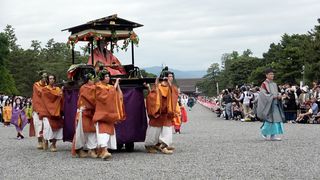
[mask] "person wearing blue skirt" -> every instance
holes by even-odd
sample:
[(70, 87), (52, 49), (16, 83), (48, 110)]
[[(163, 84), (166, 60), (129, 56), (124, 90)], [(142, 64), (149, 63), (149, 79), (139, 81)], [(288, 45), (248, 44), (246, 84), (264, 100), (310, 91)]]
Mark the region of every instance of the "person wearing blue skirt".
[(280, 141), (281, 139), (280, 137), (276, 137), (278, 136), (276, 135), (283, 134), (284, 130), (283, 129), (283, 122), (285, 119), (285, 117), (281, 101), (281, 92), (280, 94), (278, 88), (277, 83), (273, 82), (274, 77), (274, 73), (272, 69), (268, 69), (265, 71), (266, 79), (262, 84), (260, 90), (259, 98), (258, 100), (257, 115), (259, 118), (264, 120), (264, 122), (261, 128), (261, 131), (262, 135), (265, 140), (269, 140)]

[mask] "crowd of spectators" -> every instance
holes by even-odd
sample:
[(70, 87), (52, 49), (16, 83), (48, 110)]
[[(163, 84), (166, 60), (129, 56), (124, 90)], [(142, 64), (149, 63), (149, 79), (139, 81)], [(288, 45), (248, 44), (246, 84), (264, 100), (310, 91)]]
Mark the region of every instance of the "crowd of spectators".
[[(242, 85), (244, 86), (222, 90), (217, 97), (211, 97), (199, 96), (198, 99), (199, 103), (209, 108), (213, 111), (217, 113), (218, 116), (227, 120), (256, 121), (262, 121), (257, 116), (257, 104), (259, 97), (260, 87), (247, 85)], [(316, 124), (320, 123), (320, 114), (319, 110), (320, 102), (320, 82), (313, 82), (312, 87), (306, 86), (300, 86), (288, 83), (283, 84), (279, 86), (279, 92), (281, 92), (282, 99), (281, 100), (285, 115), (285, 122), (292, 123), (309, 123)]]

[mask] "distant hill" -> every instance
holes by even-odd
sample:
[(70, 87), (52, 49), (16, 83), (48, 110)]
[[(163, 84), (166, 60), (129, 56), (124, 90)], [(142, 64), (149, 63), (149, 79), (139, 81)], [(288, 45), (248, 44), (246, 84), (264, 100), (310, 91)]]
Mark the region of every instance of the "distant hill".
[[(168, 68), (170, 69), (169, 70), (174, 72), (175, 76), (175, 78), (202, 78), (206, 73), (206, 71), (183, 71), (175, 69)], [(152, 73), (158, 75), (159, 75), (162, 69), (162, 67), (158, 66), (155, 66), (151, 67), (141, 68), (143, 69), (147, 72)]]

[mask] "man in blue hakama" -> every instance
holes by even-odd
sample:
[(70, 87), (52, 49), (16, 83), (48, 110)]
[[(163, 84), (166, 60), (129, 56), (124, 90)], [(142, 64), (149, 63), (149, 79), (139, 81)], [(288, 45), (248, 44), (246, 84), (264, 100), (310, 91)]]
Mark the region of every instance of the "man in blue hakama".
[(277, 84), (273, 81), (274, 77), (274, 73), (272, 69), (267, 69), (265, 73), (266, 77), (266, 79), (262, 84), (260, 89), (261, 89), (259, 97), (258, 102), (257, 114), (259, 118), (264, 120), (263, 126), (261, 127), (261, 131), (262, 135), (265, 140), (271, 140), (278, 141), (282, 139), (278, 137), (276, 137), (276, 135), (283, 134), (283, 122), (285, 118), (283, 109), (281, 101), (281, 95), (279, 92)]

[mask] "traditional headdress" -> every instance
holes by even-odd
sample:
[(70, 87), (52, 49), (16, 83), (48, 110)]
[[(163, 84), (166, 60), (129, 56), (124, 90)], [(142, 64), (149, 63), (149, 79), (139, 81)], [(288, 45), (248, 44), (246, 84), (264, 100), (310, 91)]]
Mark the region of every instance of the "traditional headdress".
[(168, 77), (169, 74), (173, 74), (174, 76), (174, 73), (170, 71), (169, 71), (167, 66), (164, 67), (166, 68), (163, 68), (160, 74), (160, 78)]
[(107, 74), (110, 76), (110, 72), (105, 69), (104, 69), (98, 73), (99, 80), (103, 80)]
[(42, 71), (38, 71), (39, 76), (42, 78), (47, 78), (48, 77), (48, 73), (44, 70), (40, 70)]
[(84, 75), (84, 81), (87, 82), (89, 80), (94, 81), (95, 80), (95, 76), (93, 74), (89, 73), (88, 73)]

